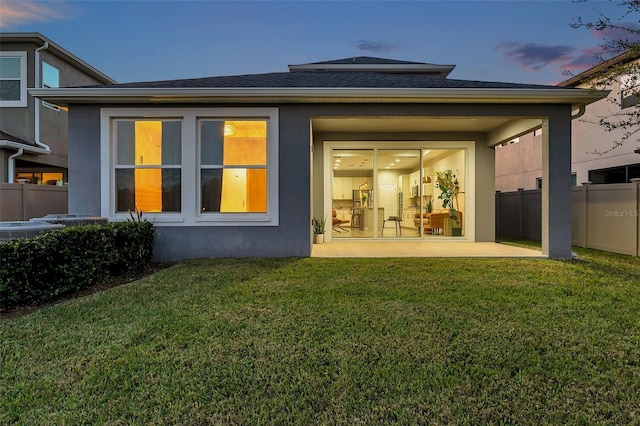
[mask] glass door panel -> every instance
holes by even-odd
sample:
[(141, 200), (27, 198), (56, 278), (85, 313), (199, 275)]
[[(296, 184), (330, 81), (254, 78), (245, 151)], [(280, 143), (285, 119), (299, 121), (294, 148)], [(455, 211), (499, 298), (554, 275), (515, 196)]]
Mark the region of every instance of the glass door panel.
[(380, 238), (418, 238), (418, 227), (415, 220), (420, 208), (419, 182), (420, 178), (420, 149), (378, 149), (377, 154), (377, 181), (378, 203), (377, 207), (378, 217), (378, 229)]
[(374, 235), (373, 208), (375, 200), (375, 192), (373, 186), (373, 150), (343, 149), (334, 149), (332, 153), (332, 166), (333, 170), (332, 185), (332, 238), (338, 239), (343, 238), (372, 238)]
[(424, 238), (464, 237), (465, 222), (464, 218), (465, 204), (465, 160), (465, 149), (441, 149), (429, 150), (423, 149), (422, 154), (422, 160), (421, 164), (422, 180), (419, 188), (420, 194), (420, 203), (423, 215), (422, 234)]

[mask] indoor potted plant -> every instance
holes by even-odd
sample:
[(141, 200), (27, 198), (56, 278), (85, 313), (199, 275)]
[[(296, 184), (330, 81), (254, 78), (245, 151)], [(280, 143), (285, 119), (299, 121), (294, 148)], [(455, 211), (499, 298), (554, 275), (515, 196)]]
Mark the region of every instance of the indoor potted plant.
[(312, 219), (312, 223), (314, 235), (314, 243), (321, 244), (324, 242), (324, 236), (325, 230), (326, 218), (319, 218), (315, 217)]
[(442, 200), (442, 207), (449, 210), (449, 220), (451, 225), (452, 235), (461, 236), (462, 225), (458, 213), (454, 204), (459, 188), (457, 179), (451, 170), (446, 170), (442, 172), (435, 172), (436, 176), (436, 188), (440, 189), (441, 192), (437, 199)]

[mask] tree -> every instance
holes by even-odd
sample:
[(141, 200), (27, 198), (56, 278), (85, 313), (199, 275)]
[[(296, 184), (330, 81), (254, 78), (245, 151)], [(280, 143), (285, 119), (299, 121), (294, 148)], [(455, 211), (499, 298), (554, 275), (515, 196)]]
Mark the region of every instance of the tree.
[[(608, 153), (620, 146), (635, 141), (640, 144), (640, 105), (638, 101), (640, 97), (640, 0), (608, 0), (613, 1), (620, 7), (621, 16), (614, 18), (598, 12), (598, 17), (593, 20), (586, 20), (579, 16), (571, 25), (572, 28), (589, 30), (599, 32), (603, 37), (599, 59), (601, 63), (585, 76), (589, 78), (592, 90), (602, 90), (614, 87), (614, 83), (620, 82), (620, 93), (614, 93), (620, 96), (610, 96), (606, 99), (617, 106), (610, 115), (599, 117), (597, 123), (608, 131), (621, 129), (624, 134), (608, 148), (594, 153), (601, 155)], [(573, 0), (577, 2), (586, 2), (590, 0)], [(640, 145), (636, 151), (640, 153)]]

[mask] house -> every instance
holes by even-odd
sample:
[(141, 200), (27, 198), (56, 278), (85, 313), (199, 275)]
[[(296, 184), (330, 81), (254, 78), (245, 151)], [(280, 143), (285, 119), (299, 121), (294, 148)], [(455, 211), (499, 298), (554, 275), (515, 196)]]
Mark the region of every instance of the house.
[(51, 88), (84, 85), (115, 84), (115, 81), (50, 40), (38, 33), (0, 33), (0, 182), (26, 182), (38, 184), (61, 184), (67, 182), (67, 162), (68, 116), (67, 108), (44, 101), (39, 101), (28, 94), (28, 88)]
[[(609, 87), (610, 93), (608, 97), (593, 103), (584, 111), (576, 114), (571, 123), (572, 129), (571, 179), (574, 186), (587, 182), (598, 184), (627, 183), (633, 178), (640, 178), (640, 147), (634, 138), (613, 149), (614, 141), (619, 141), (627, 130), (621, 129), (608, 131), (598, 123), (600, 117), (620, 113), (629, 108), (638, 108), (638, 97), (631, 94), (624, 82), (635, 81), (621, 75), (617, 82)], [(500, 146), (496, 147), (496, 189), (505, 192), (520, 189), (538, 189), (543, 187), (541, 150), (542, 138), (542, 131), (538, 129)], [(590, 89), (594, 78), (601, 70), (620, 63), (629, 63), (629, 58), (625, 53), (585, 71), (559, 84), (558, 87)], [(640, 64), (640, 58), (634, 61)]]
[[(44, 101), (69, 107), (69, 211), (104, 216), (112, 220), (125, 220), (133, 209), (141, 210), (157, 227), (156, 260), (235, 256), (309, 256), (312, 249), (312, 217), (330, 217), (336, 203), (351, 199), (364, 222), (352, 232), (366, 232), (357, 240), (406, 239), (422, 241), (495, 241), (494, 147), (537, 128), (543, 128), (542, 154), (543, 177), (554, 190), (543, 190), (543, 254), (555, 259), (571, 257), (570, 165), (572, 112), (606, 96), (606, 92), (549, 86), (459, 80), (447, 78), (455, 66), (365, 57), (289, 66), (289, 72), (65, 88), (32, 89), (30, 93)], [(384, 221), (407, 207), (405, 199), (420, 213), (429, 199), (441, 208), (434, 184), (438, 173), (450, 170), (455, 174), (456, 206), (463, 220), (461, 235), (423, 234), (410, 221), (413, 232), (391, 233)]]

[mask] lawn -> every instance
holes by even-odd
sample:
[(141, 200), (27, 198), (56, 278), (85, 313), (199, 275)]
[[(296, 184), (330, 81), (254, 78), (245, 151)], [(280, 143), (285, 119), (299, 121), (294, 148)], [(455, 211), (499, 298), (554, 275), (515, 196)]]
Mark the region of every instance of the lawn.
[(0, 319), (0, 424), (49, 425), (103, 424), (113, 425), (182, 424), (522, 424), (640, 424), (640, 259), (578, 249), (578, 261), (555, 261), (540, 259), (228, 259), (185, 261), (134, 282), (23, 315)]

